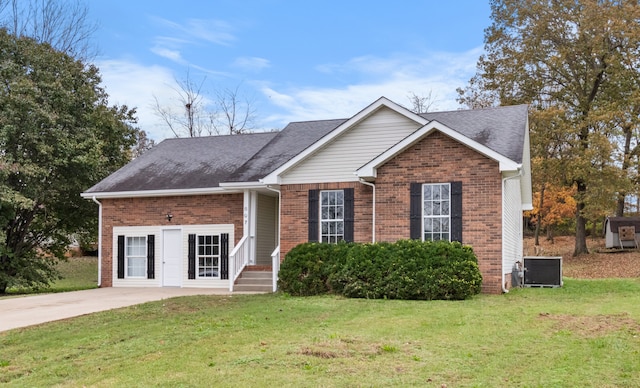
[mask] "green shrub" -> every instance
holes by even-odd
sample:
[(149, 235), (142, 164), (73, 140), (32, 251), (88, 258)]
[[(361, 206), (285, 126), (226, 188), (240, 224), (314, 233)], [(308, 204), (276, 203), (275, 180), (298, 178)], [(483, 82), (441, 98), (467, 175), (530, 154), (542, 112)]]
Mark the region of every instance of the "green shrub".
[(314, 295), (331, 292), (354, 298), (366, 298), (413, 299), (430, 300), (434, 299), (457, 300), (465, 299), (480, 292), (482, 279), (478, 266), (477, 259), (471, 248), (456, 242), (424, 242), (416, 240), (402, 240), (395, 243), (385, 243), (365, 244), (347, 243), (335, 244), (307, 243), (297, 246), (288, 253), (282, 265), (279, 276), (279, 286), (282, 291), (295, 295)]
[(289, 252), (281, 265), (278, 277), (278, 288), (283, 291), (296, 296), (304, 296), (324, 294), (330, 292), (328, 281), (329, 276), (342, 261), (338, 255), (342, 252), (347, 252), (349, 244), (345, 243), (335, 244), (328, 244), (313, 242), (299, 244)]

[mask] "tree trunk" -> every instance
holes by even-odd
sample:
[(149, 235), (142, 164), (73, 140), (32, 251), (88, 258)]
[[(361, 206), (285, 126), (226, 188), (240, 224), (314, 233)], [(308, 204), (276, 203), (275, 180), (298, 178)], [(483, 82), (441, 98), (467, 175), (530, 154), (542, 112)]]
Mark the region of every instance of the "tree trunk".
[[(623, 129), (625, 136), (625, 140), (623, 154), (623, 162), (621, 168), (623, 175), (626, 176), (630, 167), (631, 153), (632, 128), (630, 125), (626, 125)], [(615, 216), (619, 217), (624, 216), (625, 201), (627, 192), (620, 192), (618, 197)]]
[(542, 217), (542, 211), (544, 202), (545, 184), (543, 183), (541, 188), (540, 195), (539, 205), (538, 210), (537, 223), (535, 231), (535, 241), (534, 245), (537, 246), (539, 245), (539, 234), (541, 229)]
[(583, 212), (585, 205), (583, 200), (586, 189), (586, 184), (583, 182), (578, 182), (577, 186), (577, 190), (576, 221), (575, 250), (574, 251), (573, 256), (589, 253), (587, 248), (586, 239), (586, 220), (583, 214)]

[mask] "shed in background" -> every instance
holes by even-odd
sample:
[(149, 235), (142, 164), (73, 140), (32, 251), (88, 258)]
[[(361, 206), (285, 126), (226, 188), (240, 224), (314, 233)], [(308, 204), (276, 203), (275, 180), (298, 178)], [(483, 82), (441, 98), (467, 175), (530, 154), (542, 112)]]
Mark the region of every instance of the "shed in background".
[(605, 229), (605, 240), (606, 248), (638, 248), (638, 243), (640, 240), (640, 217), (608, 217), (605, 221), (604, 227)]

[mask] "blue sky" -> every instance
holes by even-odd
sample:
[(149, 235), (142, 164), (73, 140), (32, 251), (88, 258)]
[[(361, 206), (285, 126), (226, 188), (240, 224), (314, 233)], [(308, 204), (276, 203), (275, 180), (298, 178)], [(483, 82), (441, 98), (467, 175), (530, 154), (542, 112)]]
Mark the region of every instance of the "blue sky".
[(290, 121), (312, 120), (350, 117), (382, 95), (400, 104), (409, 105), (408, 94), (413, 93), (425, 96), (431, 93), (433, 101), (432, 110), (457, 109), (455, 88), (464, 86), (475, 71), (476, 62), (483, 49), (483, 30), (490, 25), (488, 0), (399, 0), (394, 2), (350, 0), (333, 1), (268, 0), (164, 1), (110, 0), (87, 2), (91, 15), (100, 25), (95, 37), (99, 52), (96, 62), (101, 71), (103, 82), (112, 103), (137, 107), (140, 127), (157, 141), (174, 136), (155, 114), (153, 107), (155, 97), (164, 105), (176, 105), (175, 79), (183, 80), (188, 72), (192, 80), (205, 81), (203, 94), (212, 94), (217, 90), (239, 88), (240, 94), (252, 100), (257, 119), (255, 125), (257, 130), (281, 129)]

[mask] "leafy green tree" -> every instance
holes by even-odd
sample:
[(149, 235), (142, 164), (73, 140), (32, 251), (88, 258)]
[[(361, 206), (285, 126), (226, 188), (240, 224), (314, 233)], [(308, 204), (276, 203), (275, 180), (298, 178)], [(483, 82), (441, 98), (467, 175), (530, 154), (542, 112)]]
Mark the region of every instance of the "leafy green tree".
[(640, 96), (640, 5), (634, 0), (491, 0), (493, 24), (485, 31), (485, 54), (478, 60), (478, 70), (465, 89), (459, 90), (459, 101), (469, 106), (483, 106), (526, 103), (531, 105), (531, 130), (532, 156), (541, 162), (537, 167), (543, 170), (538, 188), (547, 183), (576, 187), (576, 241), (574, 254), (586, 253), (586, 222), (589, 216), (595, 216), (614, 208), (616, 196), (630, 188), (629, 162), (622, 168), (625, 158), (632, 154), (634, 147), (620, 148), (620, 139), (638, 132), (638, 100)]
[(50, 46), (25, 37), (18, 38), (0, 29), (0, 160), (0, 293), (5, 293), (7, 288), (15, 286), (29, 287), (46, 286), (57, 276), (55, 265), (58, 259), (63, 259), (70, 235), (77, 231), (95, 227), (95, 205), (82, 199), (78, 194), (127, 162), (136, 139), (135, 130), (130, 124), (135, 122), (134, 111), (124, 106), (108, 106), (108, 96), (100, 85), (101, 80), (97, 68), (54, 49)]

